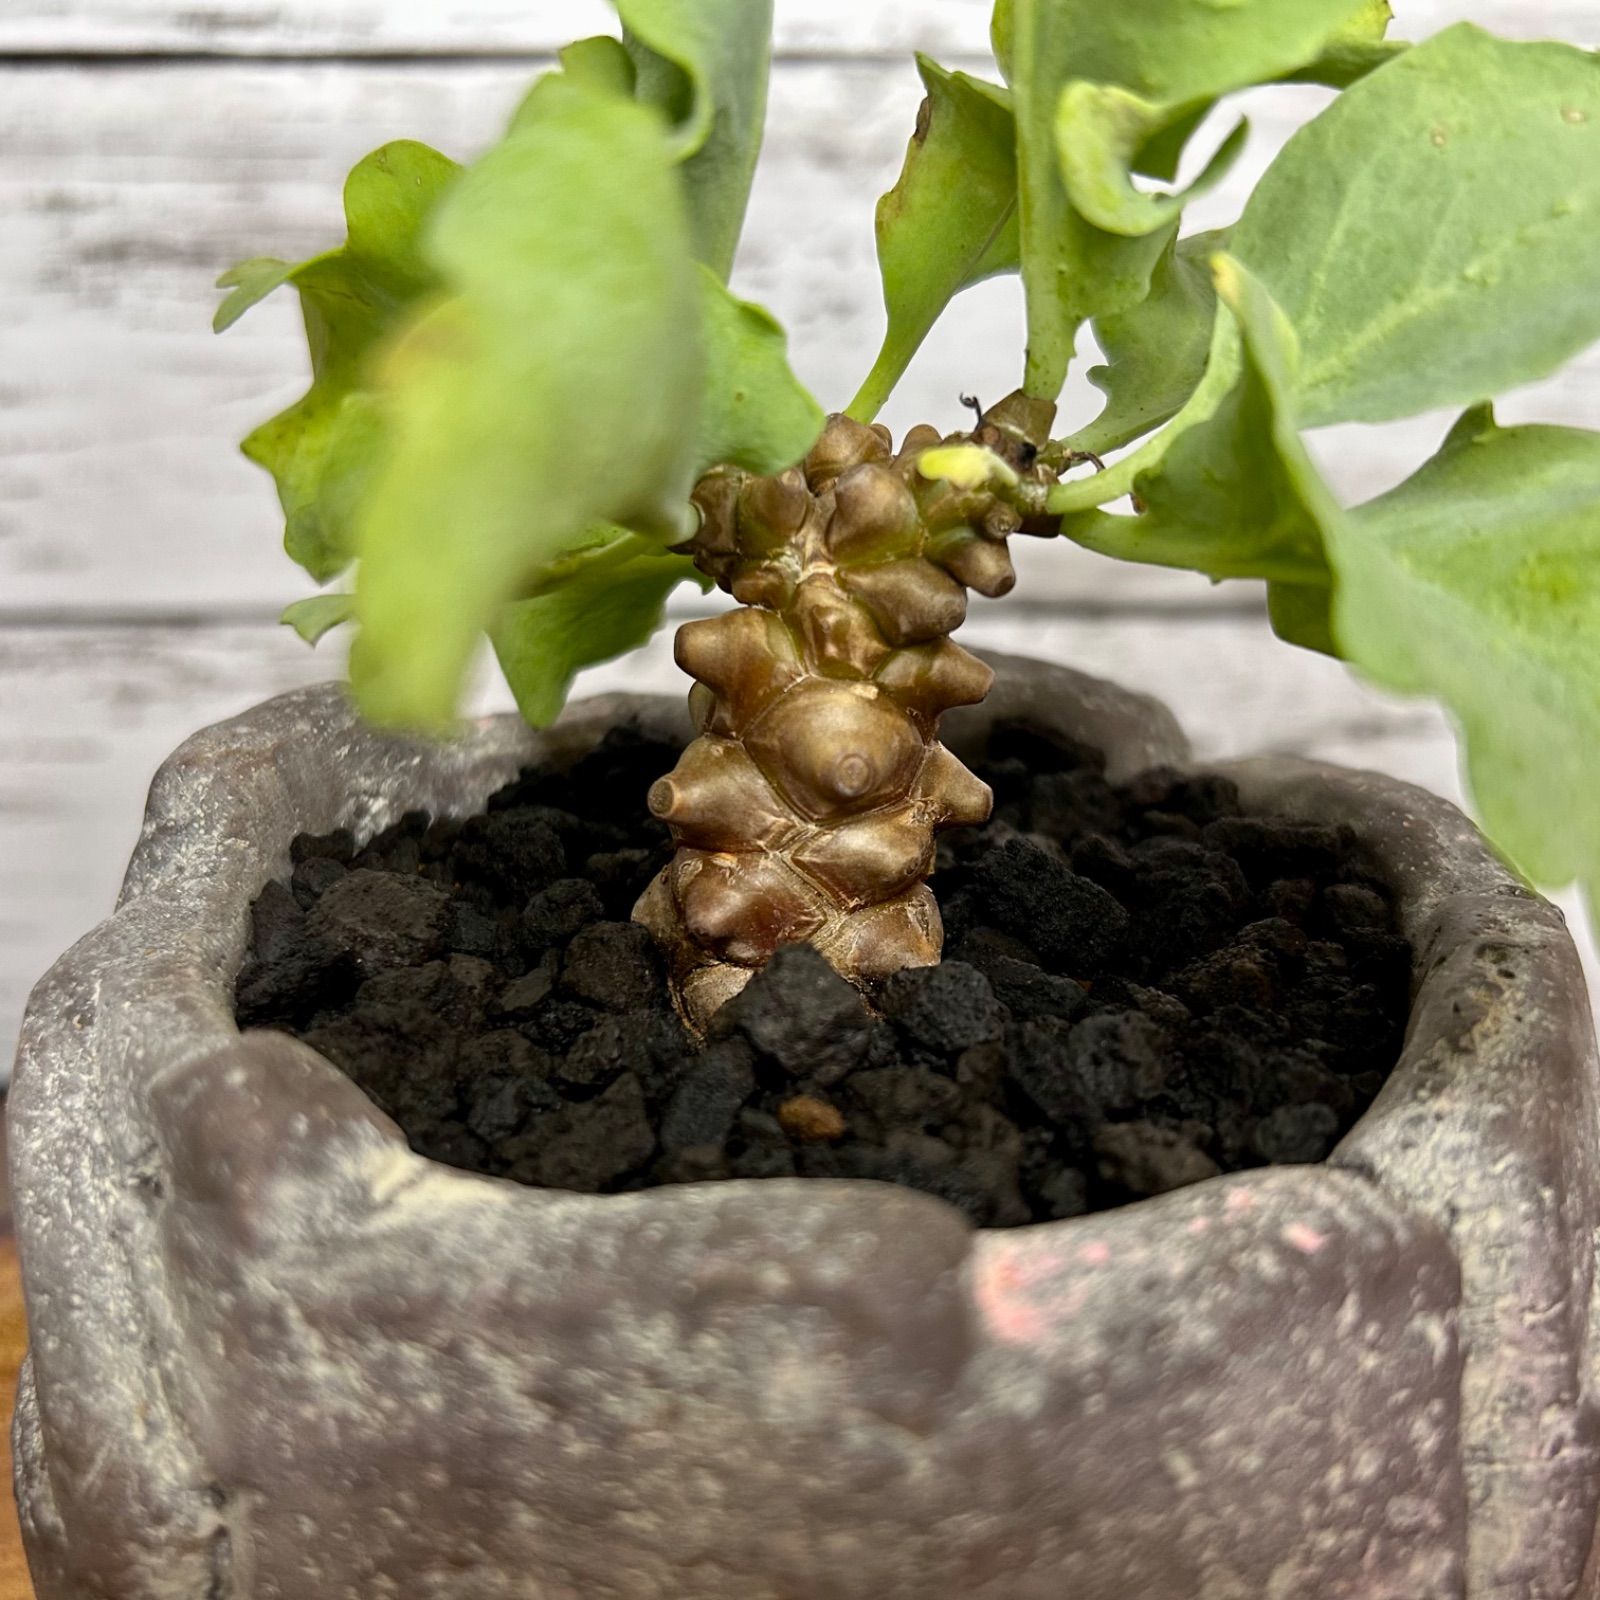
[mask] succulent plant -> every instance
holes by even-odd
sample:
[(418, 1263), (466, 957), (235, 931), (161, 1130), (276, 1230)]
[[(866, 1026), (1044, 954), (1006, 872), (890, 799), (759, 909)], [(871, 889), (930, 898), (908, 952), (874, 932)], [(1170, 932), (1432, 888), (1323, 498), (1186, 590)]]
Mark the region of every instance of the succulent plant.
[[(219, 328), (284, 283), (300, 291), (312, 352), (310, 392), (245, 443), (278, 480), (289, 552), (322, 584), (355, 569), (355, 587), (300, 602), (285, 616), (309, 638), (354, 619), (351, 671), (359, 703), (378, 720), (447, 727), (470, 655), (486, 632), (529, 719), (554, 717), (576, 672), (648, 638), (673, 587), (697, 575), (727, 589), (739, 607), (679, 632), (699, 735), (649, 796), (678, 851), (637, 912), (669, 952), (686, 1020), (698, 1028), (781, 943), (808, 939), (862, 986), (939, 955), (938, 917), (926, 884), (937, 829), (981, 818), (988, 795), (937, 742), (940, 713), (983, 696), (987, 671), (951, 640), (970, 589), (996, 596), (1011, 587), (1010, 535), (1059, 534), (1105, 555), (1265, 583), (1272, 627), (1291, 643), (1344, 656), (1382, 684), (1439, 695), (1462, 725), (1475, 797), (1494, 837), (1534, 878), (1600, 883), (1600, 435), (1573, 428), (1497, 425), (1489, 397), (1547, 374), (1600, 335), (1600, 59), (1568, 45), (1506, 42), (1461, 24), (1415, 46), (1387, 39), (1386, 0), (997, 0), (992, 23), (999, 83), (918, 61), (926, 95), (901, 173), (877, 212), (888, 329), (872, 368), (845, 412), (828, 418), (791, 372), (778, 324), (727, 288), (761, 136), (770, 48), (771, 0), (615, 0), (623, 37), (579, 40), (533, 86), (502, 141), (466, 168), (416, 143), (388, 144), (357, 166), (346, 189), (347, 243), (304, 264), (256, 259), (230, 272)], [(873, 419), (929, 330), (963, 288), (996, 273), (1019, 273), (1028, 305), (1021, 388), (960, 434), (919, 426), (897, 446)], [(1342, 507), (1316, 470), (1301, 430), (1443, 409), (1462, 413), (1437, 453), (1400, 487), (1361, 506)], [(1229, 169), (1247, 130), (1202, 135), (1241, 90), (1315, 83), (1339, 93), (1286, 144), (1230, 228), (1184, 234), (1183, 207)], [(1087, 324), (1104, 350), (1102, 413), (1051, 438), (1066, 371)]]
[(980, 420), (979, 430), (1030, 459), (1027, 470), (965, 486), (926, 473), (941, 451), (973, 444), (968, 433), (944, 439), (931, 426), (910, 430), (896, 455), (888, 429), (833, 415), (800, 466), (766, 476), (720, 467), (700, 480), (693, 497), (702, 521), (689, 547), (698, 566), (740, 602), (740, 609), (680, 627), (676, 659), (697, 682), (690, 702), (700, 734), (648, 796), (652, 812), (670, 825), (679, 850), (636, 911), (669, 953), (687, 1021), (697, 1028), (784, 943), (811, 942), (844, 974), (864, 986), (939, 958), (942, 936), (937, 904), (927, 885), (936, 829), (985, 821), (993, 796), (936, 738), (942, 712), (986, 697), (991, 669), (948, 638), (965, 617), (967, 588), (999, 597), (1016, 581), (1006, 540), (1022, 527), (1025, 483), (1039, 502), (1052, 475), (1035, 461), (1055, 409), (1018, 393)]

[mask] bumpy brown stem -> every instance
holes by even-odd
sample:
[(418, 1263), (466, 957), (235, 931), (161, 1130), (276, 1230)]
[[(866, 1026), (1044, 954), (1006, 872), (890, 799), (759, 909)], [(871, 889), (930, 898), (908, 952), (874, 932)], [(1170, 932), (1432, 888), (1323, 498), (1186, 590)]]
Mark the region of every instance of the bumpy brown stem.
[[(1054, 409), (1016, 394), (989, 412), (974, 433), (944, 437), (926, 425), (910, 431), (896, 455), (887, 429), (835, 416), (801, 467), (767, 478), (724, 467), (706, 475), (694, 493), (703, 524), (691, 547), (697, 561), (742, 607), (680, 628), (676, 660), (697, 681), (690, 698), (700, 734), (649, 794), (650, 809), (671, 827), (678, 851), (634, 912), (668, 952), (682, 1014), (697, 1031), (783, 943), (812, 942), (844, 976), (867, 988), (897, 970), (938, 961), (943, 934), (936, 903), (926, 884), (938, 828), (982, 822), (992, 806), (990, 790), (937, 742), (940, 714), (986, 696), (992, 671), (947, 637), (965, 617), (967, 588), (996, 597), (1015, 582), (1006, 539), (1025, 525), (1052, 474), (1035, 460)], [(1017, 471), (1016, 484), (972, 489), (922, 476), (917, 462), (933, 446), (986, 445)]]

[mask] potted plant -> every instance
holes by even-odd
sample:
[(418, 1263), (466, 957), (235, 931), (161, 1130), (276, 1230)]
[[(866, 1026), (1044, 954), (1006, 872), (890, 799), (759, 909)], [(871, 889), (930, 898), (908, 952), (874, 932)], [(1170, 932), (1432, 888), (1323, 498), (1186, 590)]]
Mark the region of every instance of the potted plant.
[[(617, 0), (624, 36), (578, 41), (534, 84), (503, 141), (466, 168), (416, 143), (386, 144), (350, 176), (345, 245), (302, 264), (256, 259), (231, 272), (220, 327), (284, 284), (301, 295), (314, 367), (310, 392), (245, 443), (278, 480), (289, 553), (330, 590), (286, 615), (309, 640), (352, 620), (351, 686), (291, 695), (194, 737), (161, 770), (118, 912), (43, 979), (28, 1010), (12, 1101), (12, 1170), (32, 1340), (15, 1426), (22, 1522), (42, 1600), (155, 1596), (1405, 1596), (1600, 1594), (1595, 1232), (1600, 1223), (1600, 1073), (1577, 957), (1562, 924), (1450, 806), (1383, 778), (1279, 759), (1200, 769), (1160, 706), (1053, 665), (979, 660), (951, 642), (969, 590), (1007, 592), (1011, 536), (1064, 536), (1111, 556), (1266, 582), (1275, 631), (1451, 707), (1490, 835), (1536, 881), (1594, 880), (1596, 434), (1495, 422), (1490, 397), (1547, 372), (1600, 334), (1600, 65), (1574, 47), (1504, 42), (1463, 24), (1414, 47), (1387, 41), (1385, 3), (998, 0), (995, 82), (919, 62), (928, 97), (877, 223), (888, 332), (858, 396), (829, 418), (789, 371), (780, 329), (726, 286), (761, 134), (771, 7), (756, 0)], [(964, 286), (1017, 271), (1028, 303), (1022, 385), (964, 426), (892, 437), (872, 419), (929, 329)], [(1184, 235), (1182, 208), (1239, 154), (1242, 127), (1194, 159), (1229, 95), (1283, 81), (1341, 91), (1281, 152), (1231, 229)], [(1312, 466), (1300, 429), (1460, 408), (1440, 451), (1391, 494), (1343, 508)], [(698, 575), (738, 604), (678, 632), (691, 701), (563, 701), (576, 670), (645, 639), (674, 586)], [(454, 724), (461, 677), (486, 632), (525, 716)], [(1102, 414), (1058, 433), (1055, 407), (1081, 330), (1104, 349)]]

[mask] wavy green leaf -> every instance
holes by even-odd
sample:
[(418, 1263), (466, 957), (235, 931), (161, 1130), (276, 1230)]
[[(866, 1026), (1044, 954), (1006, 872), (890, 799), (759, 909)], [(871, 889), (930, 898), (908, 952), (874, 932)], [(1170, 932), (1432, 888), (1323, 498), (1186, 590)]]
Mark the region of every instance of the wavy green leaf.
[[(1138, 237), (1177, 221), (1188, 201), (1200, 197), (1225, 177), (1242, 151), (1249, 129), (1245, 119), (1236, 123), (1207, 162), (1201, 173), (1181, 191), (1151, 193), (1135, 187), (1133, 176), (1142, 155), (1165, 128), (1173, 125), (1171, 108), (1112, 85), (1074, 81), (1063, 90), (1056, 116), (1056, 139), (1067, 191), (1079, 214), (1094, 225), (1121, 236)], [(1187, 133), (1195, 124), (1187, 118), (1181, 125)]]
[(1226, 255), (1214, 261), (1215, 286), (1225, 312), (1238, 326), (1238, 378), (1207, 418), (1176, 436), (1154, 469), (1139, 474), (1132, 486), (1144, 510), (1135, 516), (1089, 511), (1064, 518), (1061, 532), (1084, 546), (1127, 560), (1196, 570), (1217, 578), (1264, 578), (1289, 584), (1318, 586), (1326, 581), (1325, 530), (1339, 510), (1300, 442), (1293, 411), (1295, 353), (1293, 332), (1262, 286)]
[(1059, 393), (1075, 350), (1077, 330), (1090, 316), (1122, 310), (1145, 297), (1153, 268), (1176, 226), (1168, 234), (1141, 239), (1123, 239), (1093, 227), (1073, 208), (1062, 177), (1056, 137), (1056, 113), (1061, 94), (1070, 79), (1082, 75), (1074, 67), (1075, 34), (1084, 5), (1046, 0), (1015, 0), (1006, 14), (1008, 72), (1015, 104), (1020, 264), (1027, 304), (1027, 346), (1024, 385), (1030, 396), (1053, 400)]
[(682, 533), (693, 468), (702, 379), (701, 274), (694, 262), (672, 147), (656, 111), (551, 75), (534, 90), (511, 133), (458, 180), (431, 220), (428, 257), (450, 294), (409, 325), (388, 351), (382, 376), (390, 445), (360, 512), (357, 600), (361, 631), (351, 656), (358, 700), (377, 721), (438, 725), (448, 722), (475, 641), (520, 589), (600, 521), (625, 523), (670, 539)]
[(331, 630), (354, 619), (354, 597), (347, 593), (315, 595), (293, 603), (285, 609), (279, 620), (281, 624), (291, 627), (306, 644), (314, 646)]
[(577, 40), (558, 52), (558, 61), (564, 77), (577, 86), (604, 95), (612, 95), (627, 99), (635, 98), (638, 86), (637, 69), (633, 58), (622, 41), (607, 34)]
[(898, 181), (878, 203), (876, 218), (877, 249), (887, 315), (887, 328), (877, 362), (848, 410), (864, 421), (876, 414), (949, 301), (963, 289), (993, 275), (1018, 269), (1016, 129), (1009, 96), (1002, 88), (918, 57), (918, 67), (926, 92)]
[[(1174, 198), (1142, 195), (1131, 176), (1165, 130), (1179, 123), (1192, 128), (1205, 108), (1231, 90), (1277, 78), (1317, 58), (1326, 42), (1351, 23), (1352, 0), (1273, 0), (1273, 4), (1218, 4), (1200, 0), (1141, 0), (1131, 7), (1094, 0), (1014, 0), (1000, 20), (1016, 100), (1022, 268), (1028, 303), (1028, 392), (1053, 398), (1060, 389), (1082, 321), (1123, 311), (1145, 296), (1156, 263), (1177, 224)], [(1179, 150), (1171, 141), (1153, 156), (1158, 164), (1175, 169)], [(1219, 154), (1213, 176), (1238, 149), (1236, 136)]]
[(1392, 689), (1432, 694), (1444, 701), (1462, 727), (1471, 791), (1491, 835), (1533, 879), (1554, 885), (1581, 877), (1593, 898), (1600, 889), (1600, 597), (1600, 433), (1550, 426), (1497, 427), (1487, 406), (1465, 413), (1437, 455), (1401, 486), (1352, 513), (1331, 549), (1338, 574), (1333, 627), (1343, 653), (1364, 672)]
[(1007, 83), (1011, 81), (1014, 52), (1015, 30), (1015, 0), (995, 0), (991, 20), (990, 33), (991, 51)]
[(1389, 0), (1364, 0), (1359, 8), (1324, 45), (1318, 57), (1306, 65), (1284, 75), (1282, 81), (1312, 83), (1342, 90), (1411, 48), (1406, 41), (1389, 41), (1385, 35), (1394, 13)]
[(822, 408), (795, 376), (787, 361), (787, 337), (781, 325), (761, 306), (735, 298), (708, 269), (702, 268), (701, 297), (705, 371), (695, 452), (695, 476), (717, 463), (729, 463), (763, 475), (780, 472), (803, 458), (820, 433), (825, 420)]
[(1206, 368), (1217, 310), (1209, 258), (1227, 245), (1226, 229), (1193, 235), (1169, 245), (1154, 270), (1148, 297), (1128, 311), (1095, 320), (1096, 335), (1108, 362), (1089, 370), (1089, 379), (1107, 395), (1107, 404), (1096, 419), (1065, 441), (1071, 449), (1102, 454), (1120, 448), (1176, 415), (1194, 392)]
[(1600, 58), (1565, 45), (1505, 42), (1462, 24), (1410, 49), (1352, 87), (1289, 141), (1252, 196), (1232, 237), (1235, 254), (1263, 280), (1296, 327), (1302, 350), (1300, 412), (1306, 426), (1349, 420), (1379, 421), (1437, 407), (1470, 404), (1547, 373), (1600, 335)]
[(1284, 641), (1315, 652), (1332, 656), (1340, 654), (1332, 629), (1332, 571), (1313, 582), (1299, 583), (1278, 580), (1267, 582), (1268, 617), (1274, 633)]
[[(245, 449), (278, 475), (289, 551), (323, 582), (360, 557), (352, 674), (361, 703), (377, 719), (438, 726), (448, 720), (462, 673), (482, 630), (493, 627), (529, 706), (560, 692), (589, 645), (533, 642), (538, 617), (559, 619), (581, 603), (555, 598), (562, 583), (593, 586), (596, 563), (565, 564), (602, 523), (626, 524), (658, 541), (678, 538), (691, 523), (688, 490), (698, 471), (723, 458), (766, 473), (793, 464), (817, 437), (822, 411), (788, 368), (783, 332), (765, 310), (732, 297), (712, 269), (694, 262), (688, 206), (716, 191), (742, 211), (744, 187), (698, 183), (689, 167), (739, 120), (718, 98), (721, 71), (738, 52), (724, 39), (722, 65), (689, 52), (692, 91), (675, 126), (649, 100), (650, 50), (635, 36), (632, 56), (614, 39), (580, 40), (525, 98), (504, 141), (465, 172), (420, 145), (388, 145), (355, 170), (345, 192), (350, 236), (343, 248), (297, 266), (260, 258), (227, 274), (222, 326), (279, 285), (293, 282), (304, 302), (315, 380), (306, 398), (250, 436)], [(637, 610), (630, 637), (647, 637), (682, 560), (638, 557), (605, 603), (608, 637), (619, 637), (627, 607)], [(309, 638), (343, 617), (351, 599), (320, 596), (290, 610), (287, 620)], [(639, 21), (663, 47), (679, 42), (673, 7), (639, 6)], [(760, 70), (744, 84), (764, 83), (765, 35), (745, 13), (733, 33), (746, 41), (760, 33)], [(745, 144), (752, 162), (759, 115)]]
[(214, 326), (221, 332), (272, 291), (289, 283), (299, 290), (314, 376), (308, 394), (246, 438), (243, 452), (274, 476), (285, 515), (287, 552), (319, 582), (327, 582), (348, 567), (354, 553), (354, 513), (374, 468), (382, 438), (371, 387), (370, 359), (413, 302), (436, 285), (419, 249), (426, 219), (460, 171), (456, 164), (423, 144), (397, 140), (370, 154), (355, 167), (345, 185), (346, 245), (294, 266), (267, 257), (243, 263), (224, 274), (218, 285), (232, 289), (218, 311)]
[(290, 280), (296, 264), (274, 257), (260, 257), (241, 262), (223, 272), (216, 281), (216, 287), (225, 288), (231, 291), (220, 304), (213, 318), (213, 332), (221, 333), (232, 327), (244, 314)]
[(674, 124), (696, 254), (725, 282), (730, 274), (761, 142), (769, 72), (772, 0), (612, 0), (625, 24), (625, 41), (637, 67), (637, 97), (663, 111)]
[(604, 542), (575, 553), (543, 576), (540, 592), (504, 608), (490, 630), (496, 656), (524, 718), (535, 726), (547, 725), (560, 712), (576, 674), (587, 667), (619, 656), (647, 642), (662, 622), (665, 602), (671, 591), (686, 580), (703, 583), (689, 558), (665, 551), (638, 536), (615, 530)]
[[(1318, 58), (1330, 39), (1352, 27), (1351, 0), (1275, 0), (1269, 5), (1217, 5), (1198, 0), (1146, 0), (1136, 24), (1086, 0), (1083, 7), (1098, 23), (1079, 39), (1057, 109), (1057, 135), (1066, 190), (1078, 212), (1094, 226), (1129, 236), (1143, 235), (1171, 221), (1181, 208), (1184, 194), (1146, 194), (1132, 183), (1142, 151), (1173, 125), (1193, 126), (1222, 96), (1253, 84), (1270, 82)], [(1198, 193), (1221, 176), (1242, 147), (1244, 123), (1231, 131), (1189, 192)], [(1176, 170), (1176, 149), (1162, 151), (1162, 164)], [(1361, 31), (1364, 37), (1369, 8), (1363, 7)]]

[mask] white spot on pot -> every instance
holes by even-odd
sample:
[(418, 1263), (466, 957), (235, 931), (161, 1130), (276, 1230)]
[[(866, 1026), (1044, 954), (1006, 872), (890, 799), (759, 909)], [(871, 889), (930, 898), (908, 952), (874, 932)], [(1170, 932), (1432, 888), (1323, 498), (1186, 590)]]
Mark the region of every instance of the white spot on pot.
[(1377, 1482), (1385, 1473), (1387, 1464), (1384, 1451), (1367, 1444), (1358, 1450), (1351, 1465), (1351, 1477), (1356, 1484), (1364, 1486)]
[(1406, 1494), (1400, 1494), (1391, 1497), (1386, 1504), (1384, 1515), (1386, 1524), (1396, 1532), (1404, 1534), (1418, 1533), (1429, 1527), (1435, 1521), (1435, 1516), (1427, 1501), (1418, 1496)]
[(1182, 1493), (1190, 1492), (1199, 1484), (1201, 1476), (1192, 1459), (1184, 1452), (1175, 1448), (1170, 1448), (1162, 1452), (1162, 1463), (1174, 1485)]

